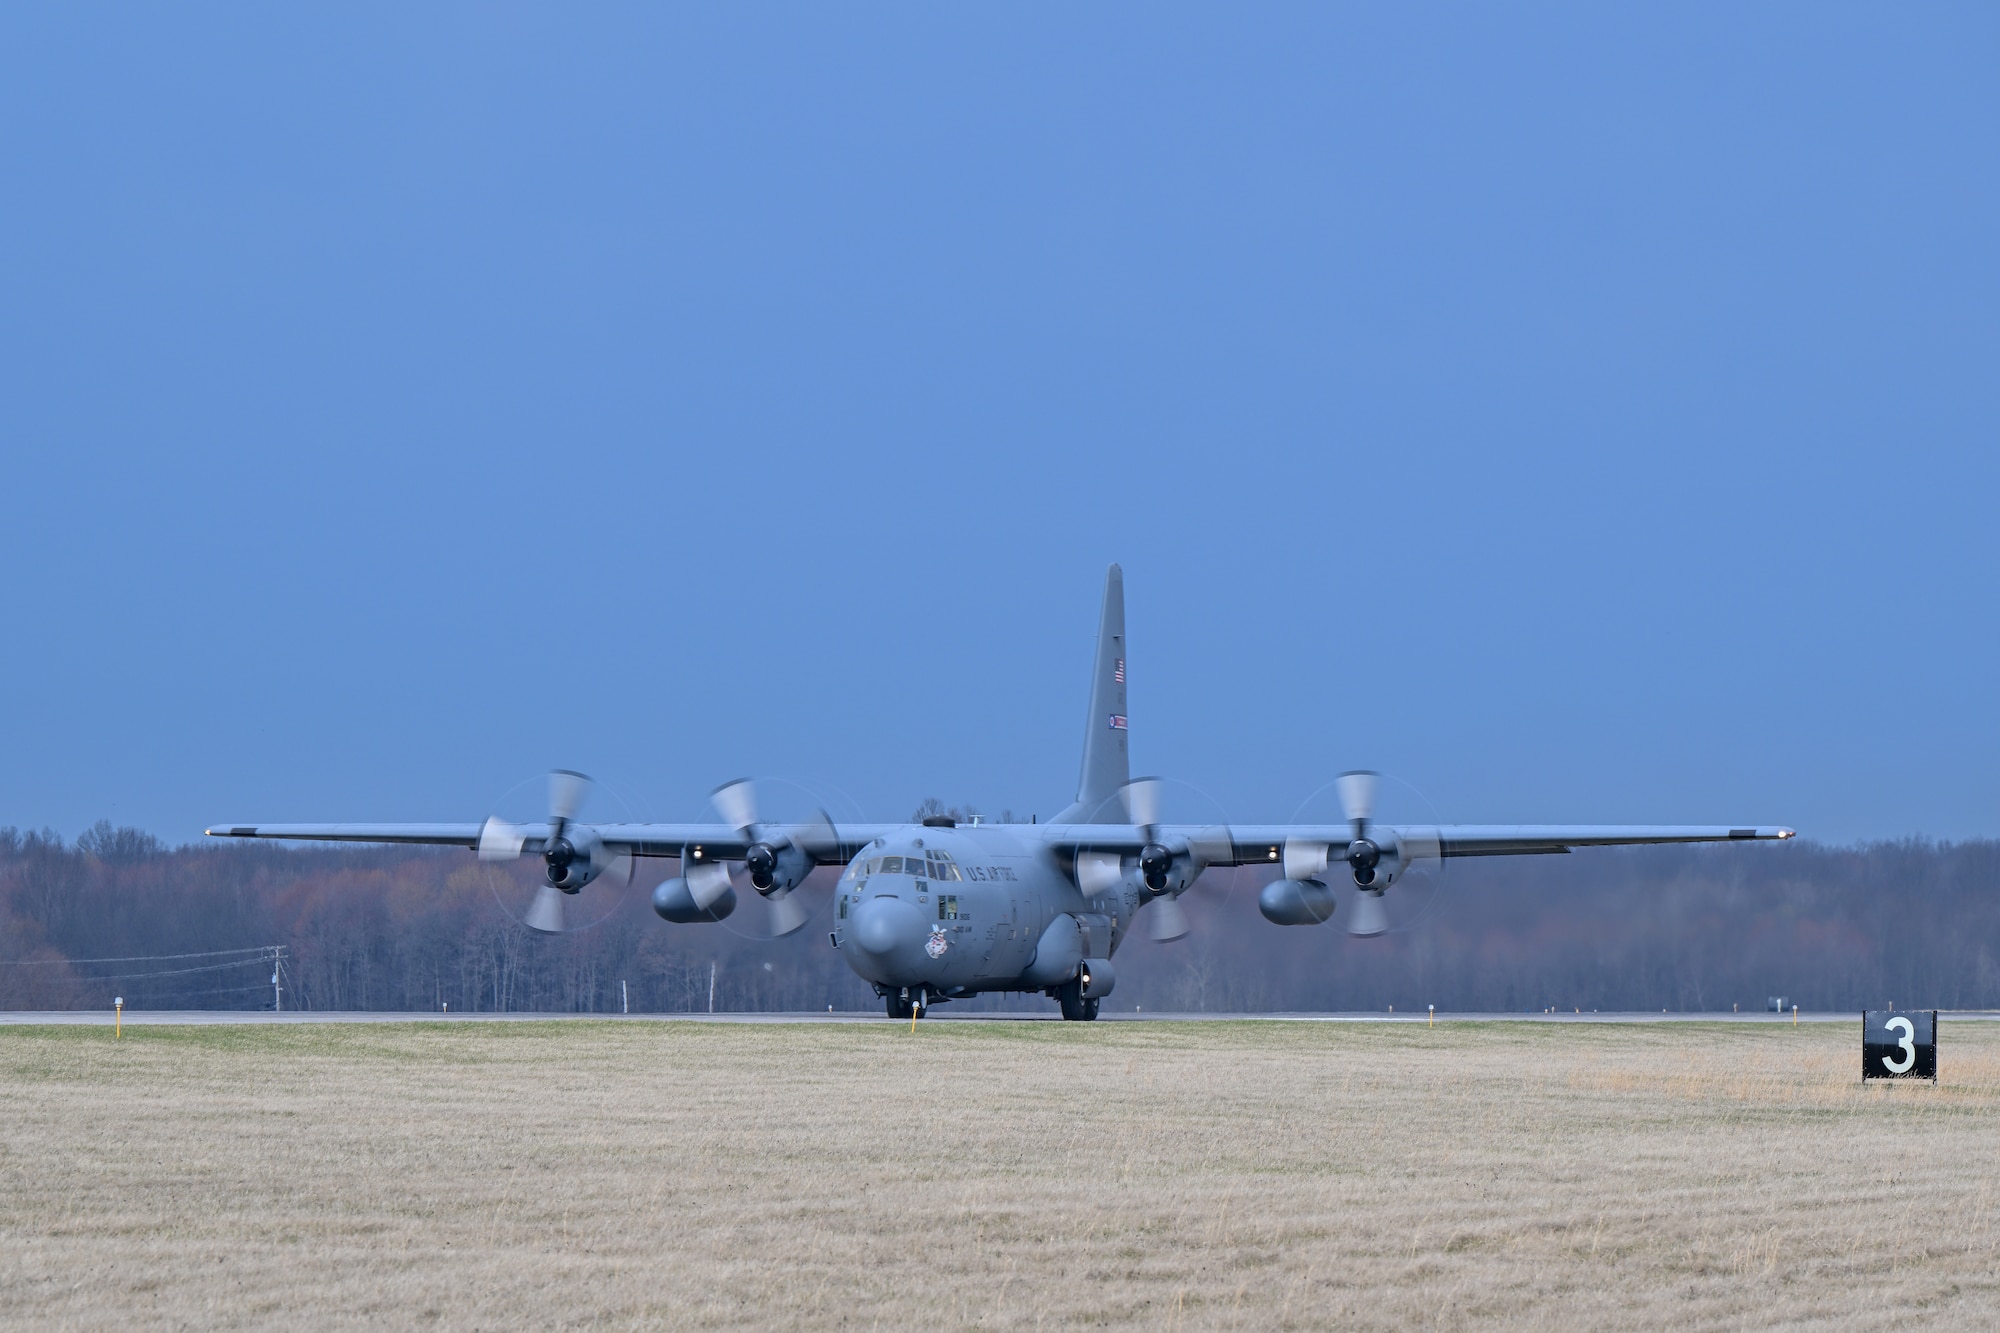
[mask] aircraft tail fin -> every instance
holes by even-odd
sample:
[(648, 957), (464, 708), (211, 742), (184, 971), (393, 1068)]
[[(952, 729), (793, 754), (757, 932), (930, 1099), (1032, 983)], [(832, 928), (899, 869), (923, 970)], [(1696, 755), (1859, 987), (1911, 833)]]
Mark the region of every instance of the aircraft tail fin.
[(1075, 803), (1052, 821), (1058, 823), (1124, 823), (1128, 819), (1121, 803), (1121, 790), (1129, 782), (1125, 627), (1123, 586), (1121, 566), (1112, 563), (1107, 572), (1093, 670), (1079, 786)]

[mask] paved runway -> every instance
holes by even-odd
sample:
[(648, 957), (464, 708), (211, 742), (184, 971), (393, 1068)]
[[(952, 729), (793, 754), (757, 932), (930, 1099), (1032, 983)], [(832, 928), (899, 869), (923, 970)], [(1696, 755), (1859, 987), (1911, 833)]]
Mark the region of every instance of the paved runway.
[[(879, 1012), (832, 1012), (677, 1014), (465, 1013), (321, 1011), (290, 1012), (201, 1010), (193, 1011), (125, 1011), (123, 1023), (139, 1026), (350, 1023), (618, 1021), (622, 1022), (773, 1023), (897, 1023)], [(1617, 1023), (1634, 1024), (1687, 1023), (1793, 1023), (1791, 1013), (1652, 1013), (1648, 1012), (1566, 1013), (1440, 1013), (1435, 1016), (1438, 1022)], [(1424, 1024), (1430, 1020), (1428, 1013), (1105, 1013), (1099, 1021), (1190, 1022), (1244, 1021)], [(114, 1015), (106, 1011), (0, 1011), (0, 1027), (36, 1025), (113, 1025)], [(997, 1023), (1061, 1021), (1056, 1011), (1007, 1013), (954, 1013), (940, 1006), (924, 1022)], [(1858, 1023), (1859, 1012), (1798, 1013), (1798, 1023)], [(2000, 1011), (1941, 1011), (1940, 1017), (1958, 1021), (1992, 1021), (2000, 1018)]]

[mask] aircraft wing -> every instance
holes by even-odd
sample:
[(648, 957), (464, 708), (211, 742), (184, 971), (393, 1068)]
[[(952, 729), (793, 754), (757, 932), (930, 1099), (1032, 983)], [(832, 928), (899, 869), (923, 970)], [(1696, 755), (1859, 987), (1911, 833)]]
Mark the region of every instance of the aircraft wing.
[(398, 824), (225, 824), (206, 828), (205, 836), (223, 838), (254, 838), (284, 840), (447, 845), (471, 848), (477, 846), (483, 824), (424, 824), (404, 823)]
[[(210, 837), (278, 840), (479, 847), (484, 823), (398, 824), (220, 824), (204, 831)], [(713, 860), (738, 860), (744, 856), (750, 841), (740, 829), (724, 824), (578, 823), (569, 827), (589, 830), (615, 851), (637, 856), (679, 858), (685, 846), (698, 846)], [(836, 847), (818, 856), (826, 864), (836, 854), (844, 862), (873, 840), (899, 825), (846, 825), (836, 829)], [(524, 853), (538, 853), (545, 848), (551, 828), (546, 822), (515, 825)]]
[[(1566, 853), (1578, 847), (1645, 845), (1790, 839), (1796, 831), (1776, 826), (1475, 825), (1376, 825), (1369, 826), (1368, 837), (1386, 845), (1392, 841), (1416, 856), (1456, 857)], [(1281, 864), (1286, 843), (1317, 843), (1341, 848), (1353, 837), (1351, 825), (1159, 825), (1155, 835), (1165, 845), (1190, 847), (1211, 865)], [(1147, 840), (1138, 828), (1127, 825), (1049, 826), (1060, 831), (1053, 844), (1071, 850), (1138, 851)]]
[(1777, 826), (1507, 826), (1449, 825), (1398, 831), (1421, 843), (1434, 835), (1443, 857), (1531, 854), (1569, 851), (1578, 847), (1624, 846), (1791, 839), (1796, 830)]
[[(1781, 840), (1795, 836), (1791, 828), (1767, 826), (1476, 825), (1400, 826), (1381, 824), (1369, 827), (1370, 839), (1404, 848), (1411, 857), (1456, 857), (1565, 853), (1580, 847)], [(1154, 836), (1166, 845), (1191, 847), (1211, 866), (1282, 864), (1287, 843), (1345, 846), (1352, 836), (1350, 824), (1326, 825), (1157, 826)], [(479, 847), (483, 823), (389, 824), (337, 824), (223, 824), (206, 829), (207, 836), (225, 838)], [(750, 842), (741, 829), (725, 824), (591, 823), (571, 826), (590, 830), (615, 851), (642, 857), (679, 858), (684, 847), (699, 847), (712, 860), (741, 860)], [(1148, 839), (1133, 825), (1042, 825), (1038, 830), (1046, 846), (1070, 852), (1091, 850), (1137, 854)], [(822, 865), (848, 860), (874, 839), (904, 830), (901, 824), (838, 825), (833, 845), (814, 850)], [(540, 853), (548, 843), (549, 824), (514, 825), (524, 853)]]

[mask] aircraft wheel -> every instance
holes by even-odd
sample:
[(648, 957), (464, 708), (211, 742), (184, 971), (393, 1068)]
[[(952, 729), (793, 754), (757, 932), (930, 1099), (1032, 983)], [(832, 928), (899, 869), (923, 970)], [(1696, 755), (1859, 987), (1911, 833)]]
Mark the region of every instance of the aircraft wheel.
[(1063, 1019), (1067, 1021), (1088, 1021), (1096, 1016), (1096, 1002), (1084, 999), (1082, 995), (1082, 986), (1080, 980), (1073, 980), (1060, 988), (1057, 996)]
[(895, 995), (891, 995), (886, 998), (886, 1008), (887, 1016), (893, 1019), (906, 1020), (912, 1017), (913, 1007), (910, 1000), (901, 998)]
[(1084, 1001), (1082, 1017), (1083, 1021), (1095, 1021), (1099, 1016), (1100, 998), (1091, 998)]

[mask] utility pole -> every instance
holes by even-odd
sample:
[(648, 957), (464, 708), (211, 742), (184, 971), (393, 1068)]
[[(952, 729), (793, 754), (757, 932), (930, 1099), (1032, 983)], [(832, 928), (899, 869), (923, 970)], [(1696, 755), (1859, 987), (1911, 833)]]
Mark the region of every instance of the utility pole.
[(712, 1015), (715, 1011), (714, 1004), (715, 996), (716, 962), (712, 960), (709, 982), (708, 1003), (708, 1012)]
[(621, 979), (621, 1007), (624, 1014), (629, 1015), (629, 993), (626, 980)]
[(280, 975), (284, 946), (273, 946), (272, 959), (273, 969), (271, 979), (274, 995), (274, 1012), (282, 1012)]

